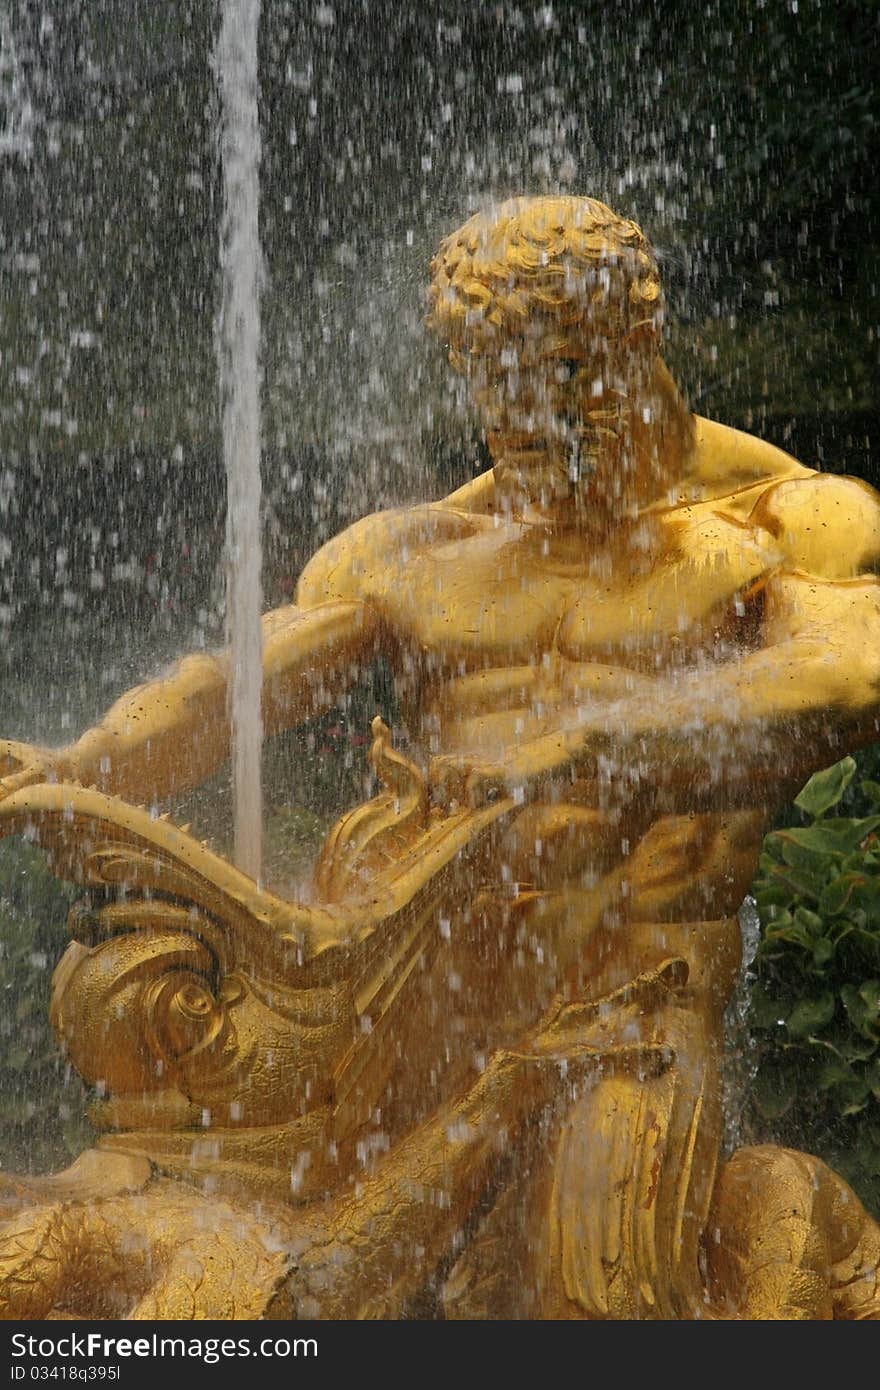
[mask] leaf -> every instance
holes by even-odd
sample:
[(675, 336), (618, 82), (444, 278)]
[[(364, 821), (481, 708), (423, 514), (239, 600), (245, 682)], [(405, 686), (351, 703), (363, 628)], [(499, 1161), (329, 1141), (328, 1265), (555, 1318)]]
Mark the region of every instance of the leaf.
[(796, 1075), (793, 1069), (775, 1061), (766, 1061), (760, 1066), (752, 1085), (752, 1094), (754, 1102), (765, 1119), (772, 1120), (780, 1118), (791, 1108), (797, 1093)]
[(860, 1062), (867, 1061), (875, 1055), (876, 1047), (846, 1039), (837, 1039), (834, 1045), (837, 1052), (843, 1059), (854, 1062)]
[(856, 1030), (865, 1038), (874, 1041), (880, 1041), (880, 980), (868, 980), (858, 987), (851, 983), (844, 984), (839, 991), (849, 1017)]
[(838, 1056), (831, 1054), (824, 1059), (817, 1072), (815, 1081), (817, 1089), (821, 1091), (825, 1091), (848, 1080), (853, 1075), (851, 1066)]
[(880, 1058), (875, 1058), (865, 1069), (865, 1079), (875, 1099), (880, 1101)]
[(774, 882), (763, 879), (760, 886), (755, 888), (753, 895), (760, 913), (766, 917), (769, 913), (770, 908), (784, 905), (790, 902), (794, 895), (791, 886), (778, 881)]
[(761, 876), (769, 873), (775, 865), (781, 863), (781, 846), (776, 837), (776, 832), (770, 832), (764, 839), (762, 852), (758, 862), (758, 871)]
[(798, 830), (798, 836), (804, 835), (808, 837), (805, 843), (796, 837), (793, 830), (775, 832), (779, 835), (783, 865), (775, 871), (777, 876), (782, 873), (789, 874), (792, 868), (801, 872), (811, 874), (815, 879), (815, 887), (809, 890), (814, 893), (820, 891), (829, 874), (838, 868), (838, 861), (833, 852), (822, 848), (818, 843), (811, 843), (811, 834), (813, 827)]
[(804, 927), (811, 936), (820, 937), (824, 931), (825, 925), (821, 916), (807, 908), (801, 906), (796, 909), (794, 917), (797, 922)]
[(19, 1045), (15, 1045), (9, 1050), (4, 1059), (5, 1064), (11, 1071), (22, 1071), (28, 1064), (30, 1060), (30, 1053), (28, 1049)]
[(865, 1079), (854, 1074), (850, 1079), (834, 1088), (834, 1097), (840, 1107), (840, 1114), (845, 1116), (856, 1114), (863, 1110), (871, 1097), (870, 1087)]
[(871, 979), (864, 982), (859, 988), (859, 995), (868, 1007), (872, 1009), (875, 1013), (880, 1014), (880, 981)]
[(794, 804), (813, 819), (823, 815), (827, 811), (838, 804), (856, 772), (856, 761), (849, 755), (829, 768), (814, 774), (808, 781), (794, 800)]
[(854, 923), (873, 931), (875, 937), (880, 945), (880, 891), (880, 875), (876, 872), (865, 876), (862, 882), (855, 885), (847, 906), (847, 911)]
[(865, 798), (880, 805), (880, 783), (870, 779), (865, 779), (860, 784), (859, 790)]
[(846, 855), (852, 853), (880, 823), (880, 814), (865, 818), (836, 818), (820, 822), (808, 827), (793, 827), (775, 832), (783, 842), (783, 852), (788, 862), (797, 863), (796, 859), (788, 859), (793, 852), (792, 847), (813, 855)]
[(775, 905), (771, 905), (765, 921), (765, 927), (767, 931), (776, 930), (780, 930), (791, 925), (793, 921), (792, 913), (786, 909), (781, 910)]
[(788, 1016), (786, 1026), (790, 1036), (799, 1039), (806, 1038), (818, 1032), (828, 1024), (834, 1016), (836, 1006), (835, 995), (830, 991), (826, 991), (815, 999), (804, 999), (799, 1001)]
[(751, 1027), (764, 1029), (777, 1027), (785, 1022), (788, 1010), (788, 1005), (782, 1003), (779, 998), (759, 985), (752, 987), (749, 999), (749, 1022)]
[[(806, 860), (805, 865), (796, 867), (788, 864), (774, 866), (770, 882), (787, 895), (783, 902), (790, 904), (798, 897), (809, 898), (812, 902), (817, 903), (829, 877), (835, 868), (834, 861), (829, 858), (826, 865), (812, 855), (806, 857), (803, 851), (796, 851), (796, 856)], [(763, 896), (759, 893), (758, 900)]]
[(831, 881), (823, 890), (819, 897), (818, 906), (821, 913), (827, 916), (834, 916), (844, 912), (855, 889), (865, 879), (863, 874), (849, 873), (840, 875)]
[(19, 999), (16, 1005), (14, 1013), (15, 1019), (17, 1024), (22, 1024), (31, 1018), (34, 1014), (38, 1013), (39, 1007), (39, 1002), (32, 998), (29, 992)]
[(804, 951), (812, 952), (813, 946), (813, 937), (805, 928), (788, 917), (786, 920), (768, 927), (765, 934), (765, 943), (770, 945), (782, 942), (801, 947)]

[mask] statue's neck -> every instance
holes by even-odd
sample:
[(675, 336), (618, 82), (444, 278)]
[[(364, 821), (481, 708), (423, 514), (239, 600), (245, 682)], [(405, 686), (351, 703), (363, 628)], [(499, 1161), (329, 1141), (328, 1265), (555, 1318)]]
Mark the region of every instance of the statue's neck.
[(635, 430), (643, 429), (646, 436), (645, 443), (651, 453), (657, 456), (657, 474), (663, 490), (668, 490), (686, 477), (691, 468), (696, 446), (696, 429), (694, 419), (664, 361), (658, 356), (655, 360), (647, 398), (642, 404), (642, 410), (649, 409), (652, 418), (646, 423), (642, 411), (636, 411)]
[(632, 393), (625, 429), (584, 464), (579, 479), (571, 479), (569, 462), (538, 433), (494, 431), (486, 436), (494, 467), (498, 501), (512, 512), (565, 528), (604, 529), (633, 516), (670, 495), (674, 487), (687, 476), (695, 450), (695, 422), (665, 364), (657, 357), (649, 381)]

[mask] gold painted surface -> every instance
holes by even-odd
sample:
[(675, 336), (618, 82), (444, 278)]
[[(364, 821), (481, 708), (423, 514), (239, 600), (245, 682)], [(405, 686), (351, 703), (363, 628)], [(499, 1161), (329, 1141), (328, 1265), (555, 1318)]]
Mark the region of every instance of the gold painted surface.
[(432, 266), (430, 320), (468, 380), (492, 452), (493, 468), (441, 501), (367, 517), (325, 546), (301, 574), (295, 603), (264, 617), (264, 726), (274, 732), (329, 710), (378, 655), (392, 667), (409, 738), (405, 755), (377, 715), (370, 756), (380, 790), (341, 817), (325, 841), (309, 896), (293, 902), (268, 892), (148, 806), (203, 782), (228, 755), (225, 655), (194, 656), (118, 701), (97, 727), (63, 750), (4, 745), (0, 834), (29, 834), (84, 891), (54, 983), (51, 1018), (67, 1054), (96, 1092), (97, 1149), (55, 1177), (2, 1180), (0, 1303), (4, 1316), (810, 1319), (880, 1316), (880, 1231), (843, 1182), (813, 1157), (769, 1147), (740, 1150), (722, 1162), (719, 1072), (723, 1014), (741, 958), (737, 917), (769, 819), (810, 773), (876, 736), (880, 666), (880, 499), (861, 481), (813, 472), (770, 444), (689, 413), (660, 356), (662, 297), (654, 254), (640, 229), (591, 199), (518, 199), (472, 219), (443, 243)]

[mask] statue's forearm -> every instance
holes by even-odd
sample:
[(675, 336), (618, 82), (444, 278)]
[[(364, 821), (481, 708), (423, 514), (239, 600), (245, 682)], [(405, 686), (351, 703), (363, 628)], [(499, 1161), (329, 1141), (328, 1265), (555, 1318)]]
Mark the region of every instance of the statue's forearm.
[(354, 1194), (338, 1197), (308, 1214), (296, 1240), (297, 1259), (291, 1283), (299, 1316), (324, 1318), (399, 1317), (406, 1303), (424, 1285), (427, 1271), (435, 1270), (491, 1182), (498, 1163), (514, 1144), (525, 1119), (537, 1119), (559, 1083), (559, 1067), (555, 1063), (539, 1073), (511, 1054), (497, 1053), (491, 1058), (485, 1072), (459, 1101), (450, 1105), (402, 1141), (358, 1184)]
[(461, 1095), (397, 1143), (353, 1189), (305, 1210), (297, 1231), (292, 1289), (300, 1315), (328, 1318), (399, 1317), (406, 1303), (455, 1250), (455, 1240), (490, 1196), (501, 1171), (529, 1138), (570, 1102), (583, 1078), (619, 1070), (645, 1078), (664, 1073), (672, 1058), (667, 1042), (637, 1023), (672, 996), (683, 960), (673, 959), (591, 1004), (580, 1000), (549, 1014), (511, 1050), (494, 1051), (481, 1075)]
[(786, 779), (802, 777), (839, 757), (840, 737), (844, 732), (851, 745), (872, 735), (880, 703), (880, 589), (871, 575), (837, 583), (799, 572), (777, 576), (766, 592), (762, 646), (722, 661), (661, 676), (647, 701), (640, 696), (630, 709), (615, 710), (604, 735), (609, 743), (626, 744), (636, 758), (643, 747), (658, 781), (700, 777), (735, 793), (770, 781), (784, 794)]
[(158, 800), (174, 792), (199, 785), (228, 756), (229, 730), (226, 715), (227, 664), (223, 654), (186, 656), (167, 675), (125, 693), (108, 711), (101, 722), (59, 755), (58, 768), (62, 776), (135, 801)]
[[(628, 785), (639, 774), (633, 793), (670, 786), (723, 783), (727, 791), (746, 790), (770, 776), (777, 782), (815, 769), (834, 759), (836, 740), (842, 725), (856, 732), (863, 723), (867, 731), (880, 708), (880, 655), (869, 645), (853, 643), (852, 650), (842, 652), (840, 642), (813, 635), (793, 638), (731, 661), (667, 674), (646, 688), (642, 682), (632, 695), (599, 703), (588, 699), (561, 719), (558, 728), (506, 750), (505, 756), (490, 764), (474, 755), (471, 772), (460, 767), (469, 799), (479, 804), (491, 789), (528, 788), (573, 769)], [(449, 776), (445, 761), (467, 764), (467, 756), (436, 760), (432, 772), (440, 782)]]
[[(191, 655), (182, 660), (165, 676), (127, 692), (111, 708), (100, 723), (57, 756), (58, 773), (133, 801), (157, 800), (199, 785), (228, 757), (230, 736), (227, 709), (228, 659), (225, 653)], [(377, 622), (360, 603), (334, 603), (310, 610), (280, 609), (263, 618), (263, 725), (268, 733), (291, 727), (332, 706), (351, 681), (354, 667), (371, 656)]]
[(689, 774), (720, 766), (723, 779), (748, 781), (753, 771), (768, 772), (779, 779), (813, 761), (817, 767), (834, 758), (840, 730), (870, 722), (880, 707), (880, 658), (874, 650), (842, 647), (839, 637), (809, 635), (791, 639), (721, 665), (692, 670), (662, 679), (649, 703), (642, 695), (632, 707), (613, 710), (599, 738), (637, 758), (641, 752), (654, 755), (661, 778), (669, 757), (675, 768)]

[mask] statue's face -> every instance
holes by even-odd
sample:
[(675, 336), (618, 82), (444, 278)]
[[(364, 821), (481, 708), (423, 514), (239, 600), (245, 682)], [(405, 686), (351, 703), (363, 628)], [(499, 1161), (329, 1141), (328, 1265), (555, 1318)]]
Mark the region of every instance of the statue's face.
[(545, 354), (526, 342), (511, 344), (496, 354), (485, 354), (472, 358), (468, 377), (496, 459), (496, 481), (545, 504), (579, 498), (586, 502), (622, 494), (633, 461), (635, 409), (644, 414), (643, 399), (656, 355), (652, 338), (620, 347), (603, 345), (585, 350), (574, 341)]

